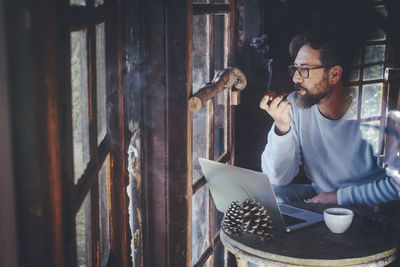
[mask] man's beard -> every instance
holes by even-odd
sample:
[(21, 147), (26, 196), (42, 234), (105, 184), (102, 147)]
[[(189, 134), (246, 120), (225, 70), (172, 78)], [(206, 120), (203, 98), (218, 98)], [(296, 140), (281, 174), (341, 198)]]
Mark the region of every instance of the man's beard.
[[(303, 96), (299, 95), (298, 91), (295, 93), (294, 98), (295, 102), (297, 106), (304, 109), (309, 108), (315, 104), (319, 104), (321, 100), (328, 96), (332, 93), (332, 87), (330, 87), (328, 83), (327, 78), (324, 77), (319, 83), (314, 86), (314, 90), (316, 93), (311, 94), (308, 89), (307, 89), (303, 87), (306, 92), (307, 93)], [(298, 89), (302, 88), (300, 84), (295, 84), (295, 89)]]

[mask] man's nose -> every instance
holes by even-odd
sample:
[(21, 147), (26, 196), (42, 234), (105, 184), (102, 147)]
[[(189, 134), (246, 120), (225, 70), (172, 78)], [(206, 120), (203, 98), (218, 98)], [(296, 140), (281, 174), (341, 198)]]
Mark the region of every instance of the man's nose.
[(299, 83), (303, 82), (304, 79), (300, 76), (299, 72), (296, 70), (292, 78), (292, 79), (294, 83)]

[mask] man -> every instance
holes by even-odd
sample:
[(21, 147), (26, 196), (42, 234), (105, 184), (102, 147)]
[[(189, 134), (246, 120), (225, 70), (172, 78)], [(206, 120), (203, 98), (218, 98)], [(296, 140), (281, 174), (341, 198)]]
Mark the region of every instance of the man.
[[(349, 205), (366, 205), (371, 206), (383, 202), (398, 199), (398, 192), (395, 181), (391, 178), (386, 176), (384, 168), (379, 167), (371, 147), (361, 136), (359, 121), (346, 119), (346, 115), (352, 100), (349, 90), (345, 87), (345, 78), (348, 72), (348, 55), (345, 48), (336, 40), (332, 34), (320, 32), (311, 32), (299, 35), (292, 39), (289, 49), (291, 54), (295, 58), (294, 65), (289, 67), (289, 72), (292, 76), (296, 91), (290, 94), (286, 101), (283, 96), (273, 98), (267, 95), (261, 100), (260, 107), (266, 111), (275, 120), (268, 135), (268, 142), (261, 157), (262, 171), (268, 174), (273, 185), (279, 202), (307, 201), (313, 203), (319, 203)], [(290, 184), (302, 163), (311, 184)]]

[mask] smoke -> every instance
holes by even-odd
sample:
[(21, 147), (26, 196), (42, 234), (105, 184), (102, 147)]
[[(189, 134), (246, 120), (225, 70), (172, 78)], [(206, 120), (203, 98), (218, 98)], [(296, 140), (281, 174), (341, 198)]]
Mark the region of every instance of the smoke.
[(252, 38), (249, 45), (254, 48), (258, 56), (257, 59), (257, 63), (258, 63), (265, 69), (266, 77), (266, 82), (267, 90), (270, 90), (271, 86), (272, 74), (272, 65), (273, 59), (271, 58), (270, 51), (269, 39), (267, 34), (264, 34), (264, 35), (257, 37)]

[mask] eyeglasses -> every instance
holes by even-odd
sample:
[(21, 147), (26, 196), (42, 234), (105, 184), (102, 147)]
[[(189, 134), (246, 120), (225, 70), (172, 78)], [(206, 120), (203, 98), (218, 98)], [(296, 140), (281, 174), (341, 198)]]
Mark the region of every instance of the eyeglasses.
[(319, 69), (329, 67), (327, 66), (319, 66), (310, 68), (308, 67), (302, 67), (293, 65), (289, 65), (288, 68), (289, 74), (292, 78), (297, 70), (299, 74), (303, 79), (309, 78), (309, 71), (315, 69)]

